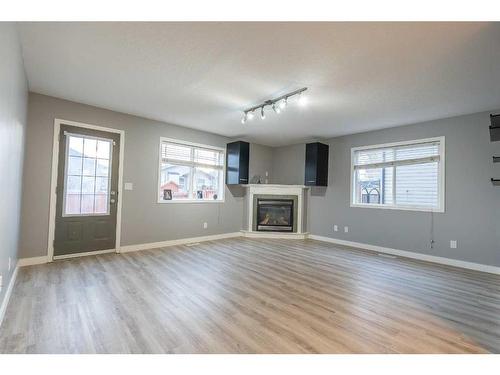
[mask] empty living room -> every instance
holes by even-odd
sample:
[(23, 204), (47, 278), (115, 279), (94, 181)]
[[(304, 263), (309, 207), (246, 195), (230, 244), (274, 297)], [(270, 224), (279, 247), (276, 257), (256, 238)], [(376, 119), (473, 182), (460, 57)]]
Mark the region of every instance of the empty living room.
[(137, 19), (134, 9), (145, 9), (147, 1), (117, 19), (110, 8), (92, 2), (76, 17), (67, 4), (53, 14), (13, 13), (0, 22), (0, 292), (0, 372), (27, 366), (33, 371), (48, 371), (43, 362), (65, 364), (82, 373), (102, 370), (99, 358), (110, 358), (109, 370), (130, 373), (165, 368), (184, 372), (189, 367), (231, 372), (321, 371), (345, 364), (344, 371), (387, 373), (387, 365), (404, 358), (403, 367), (392, 368), (398, 375), (408, 367), (469, 373), (479, 368), (498, 368), (500, 348), (500, 22), (464, 12), (447, 19), (438, 6), (434, 17), (411, 21), (405, 16), (354, 17), (348, 6), (342, 19), (324, 19), (332, 9), (318, 7), (303, 15), (290, 3), (291, 18), (274, 17), (277, 4), (270, 5), (271, 19), (258, 17), (263, 8), (242, 18), (232, 8), (219, 18), (206, 3), (207, 15), (189, 17), (187, 4), (179, 4), (178, 17), (164, 8)]

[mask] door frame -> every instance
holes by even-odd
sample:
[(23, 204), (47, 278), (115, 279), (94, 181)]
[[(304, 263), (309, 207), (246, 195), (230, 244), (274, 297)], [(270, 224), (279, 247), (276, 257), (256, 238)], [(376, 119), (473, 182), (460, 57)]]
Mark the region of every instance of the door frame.
[(48, 263), (54, 261), (54, 250), (55, 228), (57, 194), (56, 194), (58, 170), (60, 129), (61, 125), (68, 125), (76, 127), (96, 130), (119, 134), (120, 138), (119, 163), (118, 174), (118, 194), (116, 226), (116, 235), (115, 248), (112, 249), (58, 256), (57, 259), (67, 258), (113, 252), (120, 253), (121, 219), (122, 207), (123, 173), (124, 151), (125, 134), (124, 130), (112, 128), (55, 118), (54, 123), (53, 146), (52, 155), (51, 178), (50, 189), (49, 224), (48, 229), (47, 258)]

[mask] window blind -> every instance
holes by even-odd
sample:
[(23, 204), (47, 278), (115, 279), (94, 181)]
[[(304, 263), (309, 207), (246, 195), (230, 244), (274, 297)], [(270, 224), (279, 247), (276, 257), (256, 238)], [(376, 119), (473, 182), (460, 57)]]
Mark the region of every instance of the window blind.
[(186, 164), (186, 162), (202, 166), (206, 166), (222, 168), (224, 164), (224, 154), (222, 151), (195, 146), (191, 146), (172, 142), (163, 141), (161, 147), (161, 157), (164, 162), (169, 162)]
[(355, 169), (364, 168), (362, 169), (377, 168), (382, 168), (390, 166), (418, 164), (425, 163), (430, 163), (438, 161), (440, 157), (440, 141), (418, 144), (406, 145), (380, 148), (376, 148), (356, 151), (355, 154), (354, 163)]

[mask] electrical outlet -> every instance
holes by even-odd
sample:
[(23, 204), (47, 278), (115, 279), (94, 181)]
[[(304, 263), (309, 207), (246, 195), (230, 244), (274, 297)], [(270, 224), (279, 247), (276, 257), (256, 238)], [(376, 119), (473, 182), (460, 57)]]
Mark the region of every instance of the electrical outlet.
[(127, 190), (133, 190), (133, 183), (129, 182), (126, 182), (124, 185), (124, 189)]
[(265, 173), (266, 178), (267, 177), (269, 176), (269, 172), (267, 170)]
[(334, 232), (337, 232), (338, 230), (338, 225), (334, 225), (333, 228)]
[(8, 271), (12, 270), (11, 269), (11, 264), (12, 260), (10, 256), (8, 259)]
[(450, 240), (450, 248), (454, 248), (453, 249), (457, 248), (457, 241), (455, 240)]
[(206, 229), (208, 228), (208, 223), (206, 222), (203, 223), (203, 228)]
[(348, 226), (344, 226), (344, 232), (347, 233), (349, 232), (349, 227)]

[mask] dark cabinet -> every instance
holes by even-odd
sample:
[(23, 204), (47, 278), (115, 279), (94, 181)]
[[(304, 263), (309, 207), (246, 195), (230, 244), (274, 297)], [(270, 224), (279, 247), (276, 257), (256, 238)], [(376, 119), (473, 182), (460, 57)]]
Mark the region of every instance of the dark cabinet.
[(500, 115), (498, 114), (496, 115), (490, 115), (490, 122), (491, 124), (489, 128), (490, 132), (490, 140), (491, 142), (495, 142), (500, 141)]
[(306, 144), (305, 167), (305, 185), (310, 186), (327, 186), (328, 182), (328, 172), (329, 146), (322, 143), (317, 142)]
[(226, 184), (230, 185), (243, 184), (247, 184), (249, 176), (249, 142), (237, 141), (236, 142), (228, 143), (226, 153)]

